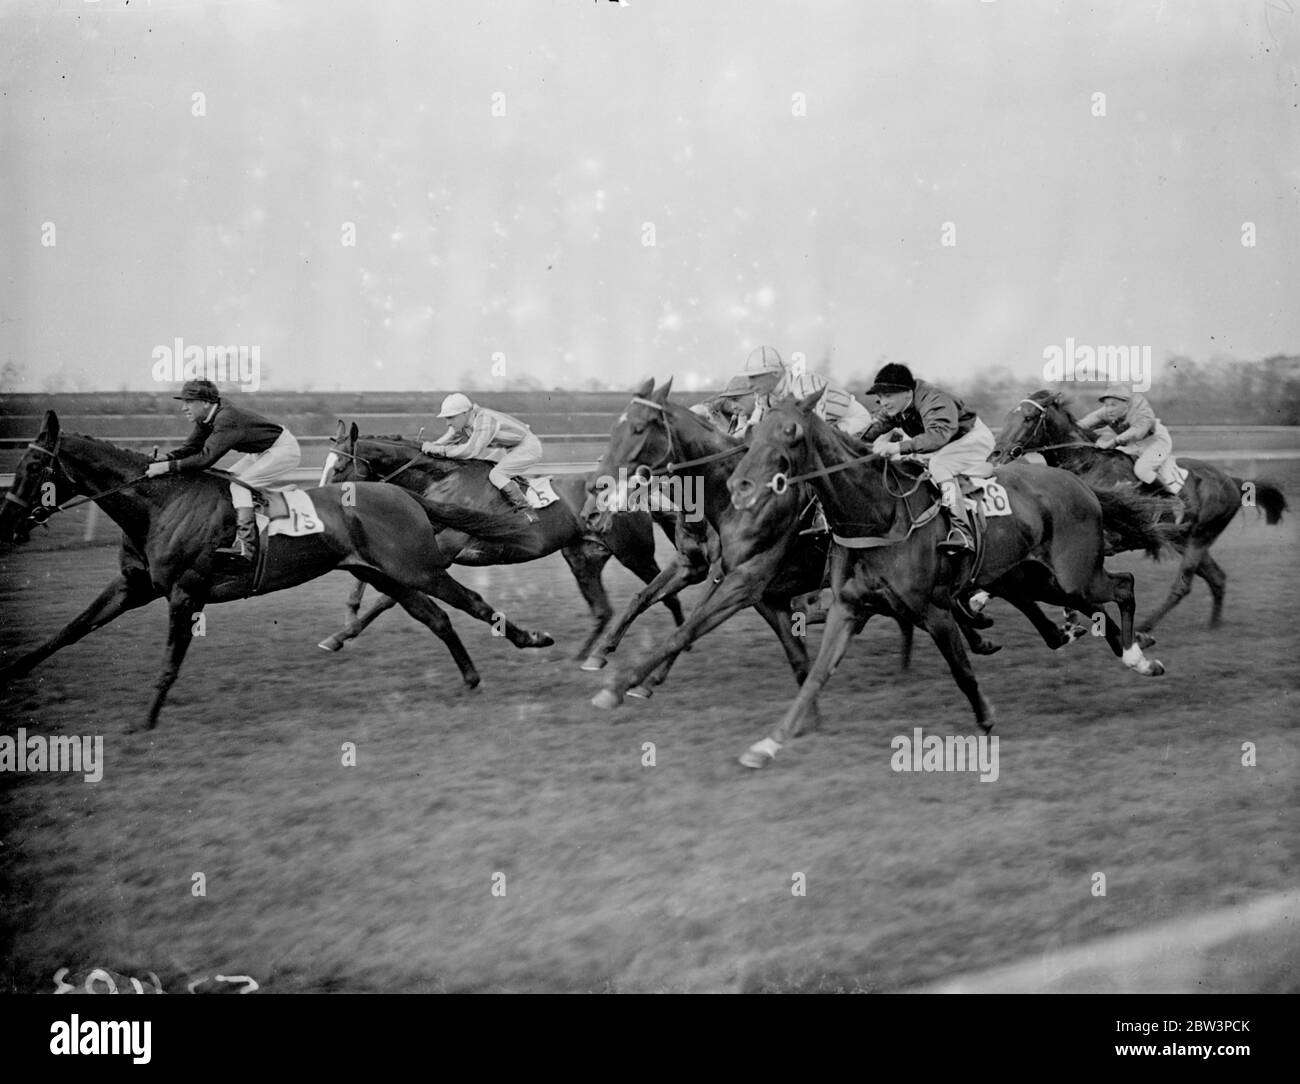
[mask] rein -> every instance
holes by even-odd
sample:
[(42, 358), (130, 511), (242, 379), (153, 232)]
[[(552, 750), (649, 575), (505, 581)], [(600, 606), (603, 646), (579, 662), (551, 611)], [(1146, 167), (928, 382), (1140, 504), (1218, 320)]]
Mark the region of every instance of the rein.
[[(110, 489), (89, 495), (77, 495), (62, 503), (52, 506), (44, 506), (30, 513), (30, 517), (38, 524), (42, 524), (56, 513), (80, 506), (114, 494), (148, 479), (148, 474), (143, 474)], [(33, 442), (28, 445), (29, 450), (37, 451), (50, 457), (53, 462), (46, 467), (47, 472), (58, 463), (58, 443), (53, 452)], [(24, 512), (32, 508), (30, 503), (10, 492), (5, 494), (5, 502), (17, 504)]]
[(673, 473), (687, 468), (717, 461), (747, 451), (749, 445), (743, 444), (698, 458), (678, 462), (673, 458), (676, 454), (676, 443), (672, 426), (668, 423), (663, 405), (637, 396), (632, 398), (632, 403), (641, 405), (654, 409), (664, 416), (662, 420), (669, 444), (669, 456), (661, 468), (649, 468), (652, 474), (658, 469), (668, 473)]

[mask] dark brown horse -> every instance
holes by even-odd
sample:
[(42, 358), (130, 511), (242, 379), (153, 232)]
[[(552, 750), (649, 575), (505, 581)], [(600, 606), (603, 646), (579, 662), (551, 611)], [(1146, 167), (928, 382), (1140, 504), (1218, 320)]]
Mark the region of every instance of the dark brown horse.
[[(730, 500), (725, 483), (745, 447), (681, 405), (670, 402), (671, 379), (656, 390), (652, 379), (642, 386), (612, 430), (610, 444), (598, 466), (598, 489), (589, 498), (588, 513), (598, 517), (624, 505), (634, 480), (673, 478), (679, 483), (671, 494), (678, 509), (678, 558), (671, 567), (633, 599), (586, 667), (600, 667), (637, 615), (654, 602), (708, 578), (708, 590), (681, 628), (627, 667), (616, 667), (592, 703), (607, 710), (619, 706), (625, 694), (648, 696), (683, 649), (745, 608), (752, 607), (764, 618), (780, 641), (797, 683), (802, 684), (808, 672), (809, 659), (796, 606), (804, 595), (820, 591), (826, 581), (828, 534), (799, 529), (813, 497), (810, 488), (798, 487), (767, 503), (759, 513), (736, 510)], [(911, 654), (911, 626), (903, 625), (902, 661), (905, 668)], [(996, 650), (971, 629), (968, 635), (986, 651)]]
[[(1268, 525), (1278, 524), (1287, 505), (1283, 492), (1271, 481), (1242, 481), (1200, 460), (1178, 458), (1178, 464), (1189, 472), (1181, 497), (1185, 507), (1181, 529), (1171, 540), (1182, 557), (1177, 576), (1164, 602), (1136, 627), (1143, 647), (1155, 642), (1149, 633), (1191, 590), (1193, 575), (1204, 579), (1212, 594), (1211, 628), (1220, 625), (1227, 575), (1207, 552), (1245, 504), (1254, 503), (1265, 513)], [(1064, 393), (1041, 390), (1022, 400), (1007, 416), (990, 459), (995, 463), (1009, 462), (1029, 452), (1038, 452), (1048, 464), (1070, 471), (1095, 488), (1137, 490), (1140, 484), (1133, 473), (1132, 458), (1120, 450), (1096, 448), (1093, 437), (1078, 426), (1066, 403)], [(1176, 508), (1180, 497), (1167, 499), (1171, 509)]]
[[(961, 587), (961, 573), (937, 547), (949, 530), (943, 516), (934, 514), (936, 499), (917, 465), (898, 465), (863, 451), (864, 446), (836, 432), (812, 411), (820, 392), (801, 401), (785, 400), (764, 417), (750, 437), (750, 448), (728, 483), (735, 508), (756, 516), (791, 482), (805, 480), (816, 490), (836, 537), (831, 566), (834, 601), (816, 661), (790, 709), (769, 736), (751, 747), (741, 759), (747, 767), (762, 767), (800, 728), (816, 696), (842, 659), (852, 638), (873, 614), (885, 614), (924, 628), (934, 639), (984, 731), (993, 728), (994, 710), (980, 689), (954, 619), (953, 596)], [(1037, 600), (1095, 613), (1107, 602), (1119, 606), (1121, 626), (1105, 615), (1106, 642), (1131, 670), (1150, 677), (1164, 672), (1161, 663), (1146, 659), (1133, 637), (1134, 603), (1133, 575), (1107, 572), (1103, 565), (1103, 513), (1137, 533), (1129, 541), (1157, 551), (1164, 543), (1159, 531), (1142, 515), (1126, 515), (1141, 499), (1118, 494), (1096, 493), (1068, 471), (1016, 463), (999, 472), (998, 480), (1007, 493), (1012, 514), (989, 519), (978, 586), (1020, 608), (1051, 647), (1061, 646), (1067, 639), (1038, 609)]]
[[(224, 562), (212, 551), (233, 538), (235, 518), (227, 479), (219, 475), (145, 477), (146, 457), (90, 437), (61, 433), (57, 416), (48, 410), (40, 433), (22, 458), (0, 513), (0, 541), (25, 540), (32, 527), (76, 494), (94, 500), (123, 531), (119, 575), (89, 607), (44, 644), (0, 668), (0, 683), (24, 675), (46, 658), (125, 613), (162, 597), (169, 603), (169, 629), (164, 664), (144, 727), (155, 727), (169, 688), (174, 684), (193, 636), (193, 617), (207, 605), (239, 600), (252, 594), (252, 571), (243, 561)], [(439, 548), (438, 533), (446, 529), (473, 531), (476, 535), (506, 541), (518, 533), (520, 521), (421, 500), (391, 485), (353, 483), (308, 490), (325, 532), (298, 538), (268, 538), (267, 573), (258, 594), (288, 589), (340, 568), (388, 593), (446, 644), (468, 688), (476, 687), (481, 679), (445, 613), (429, 596), (464, 604), (470, 594), (444, 571), (452, 562)], [(503, 632), (516, 647), (546, 647), (554, 642), (546, 633), (524, 631), (507, 622)]]
[[(613, 517), (594, 533), (579, 520), (590, 475), (574, 473), (554, 476), (550, 483), (559, 500), (538, 511), (538, 523), (521, 528), (516, 536), (496, 542), (449, 528), (438, 535), (439, 548), (456, 564), (479, 566), (530, 562), (559, 550), (570, 568), (595, 621), (574, 657), (584, 659), (614, 614), (602, 581), (602, 570), (612, 555), (647, 584), (661, 573), (655, 558), (654, 524), (657, 520), (671, 539), (675, 524), (671, 514), (630, 513)], [(359, 436), (358, 427), (341, 421), (321, 475), (322, 484), (349, 481), (387, 481), (437, 502), (505, 516), (512, 514), (511, 507), (486, 477), (494, 463), (423, 455), (419, 443), (396, 436)], [(319, 644), (324, 650), (338, 651), (397, 601), (381, 597), (364, 616), (357, 616), (366, 582), (360, 580), (347, 601), (349, 619), (345, 628)], [(664, 601), (677, 626), (684, 620), (680, 603), (674, 596)]]

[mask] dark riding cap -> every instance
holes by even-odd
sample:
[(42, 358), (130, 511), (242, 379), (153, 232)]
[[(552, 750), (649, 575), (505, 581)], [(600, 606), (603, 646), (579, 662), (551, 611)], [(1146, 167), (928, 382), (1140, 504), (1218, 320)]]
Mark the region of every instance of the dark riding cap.
[(882, 367), (877, 374), (874, 382), (865, 394), (886, 394), (902, 391), (914, 391), (916, 382), (908, 366), (895, 363), (889, 363)]
[(218, 402), (220, 398), (220, 393), (215, 383), (209, 380), (199, 379), (185, 382), (179, 395), (172, 398), (184, 401), (194, 400), (208, 402)]

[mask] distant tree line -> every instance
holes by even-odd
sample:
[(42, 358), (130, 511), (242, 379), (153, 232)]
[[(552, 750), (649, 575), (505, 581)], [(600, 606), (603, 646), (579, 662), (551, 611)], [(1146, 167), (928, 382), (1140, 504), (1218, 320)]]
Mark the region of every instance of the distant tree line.
[[(1163, 422), (1176, 425), (1209, 424), (1300, 425), (1300, 355), (1277, 355), (1257, 361), (1217, 360), (1202, 363), (1180, 355), (1169, 358), (1155, 375), (1147, 395)], [(460, 387), (412, 392), (260, 391), (248, 397), (248, 403), (264, 414), (349, 416), (358, 413), (427, 413), (435, 416), (443, 395)], [(0, 415), (35, 414), (48, 407), (72, 414), (142, 414), (175, 412), (174, 391), (94, 391), (68, 388), (37, 393), (12, 393), (14, 372), (0, 372)], [(482, 401), (508, 411), (604, 413), (621, 409), (632, 387), (588, 378), (569, 388), (547, 388), (531, 376), (504, 381), (493, 391), (466, 388)], [(945, 383), (996, 428), (1020, 398), (1044, 387), (1067, 392), (1077, 412), (1091, 410), (1102, 384), (1051, 384), (1026, 378), (1003, 366), (981, 369), (961, 381)], [(872, 376), (858, 373), (843, 382), (861, 398)], [(703, 399), (709, 392), (681, 393), (680, 400), (689, 403)], [(814, 371), (828, 372), (826, 358), (813, 365)], [(238, 402), (244, 393), (234, 392), (231, 397)]]

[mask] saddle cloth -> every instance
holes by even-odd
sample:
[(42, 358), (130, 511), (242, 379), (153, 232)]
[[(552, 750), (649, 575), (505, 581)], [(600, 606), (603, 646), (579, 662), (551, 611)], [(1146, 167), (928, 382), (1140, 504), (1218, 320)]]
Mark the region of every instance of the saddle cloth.
[(535, 509), (545, 508), (559, 499), (552, 486), (550, 476), (529, 477), (525, 476), (517, 476), (514, 480), (519, 484), (530, 506)]
[(1173, 455), (1169, 455), (1157, 468), (1157, 479), (1164, 484), (1172, 483), (1185, 484), (1189, 476), (1189, 472), (1178, 465)]
[(291, 484), (283, 487), (258, 490), (254, 498), (257, 526), (260, 533), (267, 537), (279, 535), (289, 537), (302, 537), (325, 532), (325, 525), (316, 514), (314, 505), (308, 493)]

